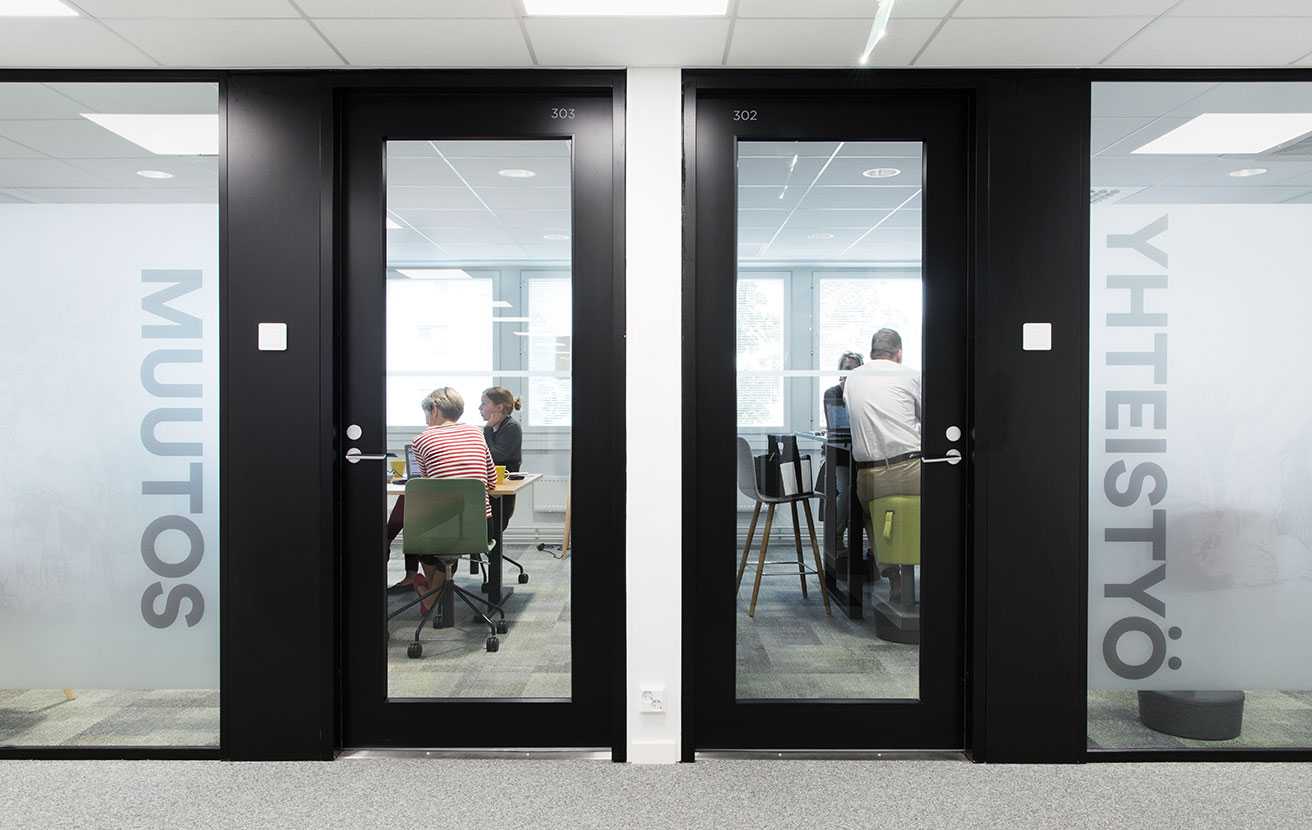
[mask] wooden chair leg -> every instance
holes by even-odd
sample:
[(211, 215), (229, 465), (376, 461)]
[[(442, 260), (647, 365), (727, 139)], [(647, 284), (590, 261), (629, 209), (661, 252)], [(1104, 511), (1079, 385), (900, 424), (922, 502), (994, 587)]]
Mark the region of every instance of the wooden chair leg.
[(795, 547), (799, 569), (799, 578), (803, 599), (808, 596), (805, 567), (800, 530), (800, 522), (797, 508), (797, 504), (794, 500), (790, 505), (792, 515)]
[(572, 489), (567, 489), (564, 524), (562, 540), (562, 559), (567, 558), (570, 552), (571, 544), (571, 516)]
[(813, 516), (810, 506), (809, 501), (803, 501), (803, 505), (806, 516), (811, 544), (819, 583), (824, 605), (826, 616), (831, 616), (830, 602), (825, 583), (825, 578), (823, 564), (817, 540)]
[(775, 512), (775, 504), (769, 504), (766, 521), (761, 541), (761, 545), (748, 617), (753, 617), (757, 603), (771, 529)]
[(755, 504), (750, 524), (737, 575), (737, 579), (738, 589), (740, 589), (755, 531), (759, 518), (761, 507), (761, 502), (757, 501)]
[(77, 698), (76, 692), (70, 688), (65, 688), (62, 690), (66, 700), (71, 701)]

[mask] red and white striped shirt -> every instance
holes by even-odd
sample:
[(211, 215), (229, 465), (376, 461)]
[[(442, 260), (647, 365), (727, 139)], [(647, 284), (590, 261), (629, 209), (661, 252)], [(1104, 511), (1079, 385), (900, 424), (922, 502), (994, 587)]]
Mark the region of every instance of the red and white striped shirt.
[[(428, 478), (466, 478), (482, 480), (489, 489), (496, 484), (496, 474), (492, 458), (480, 427), (470, 424), (456, 423), (428, 427), (414, 440), (413, 445), (421, 476)], [(492, 514), (488, 497), (485, 492), (485, 515), (490, 518)]]

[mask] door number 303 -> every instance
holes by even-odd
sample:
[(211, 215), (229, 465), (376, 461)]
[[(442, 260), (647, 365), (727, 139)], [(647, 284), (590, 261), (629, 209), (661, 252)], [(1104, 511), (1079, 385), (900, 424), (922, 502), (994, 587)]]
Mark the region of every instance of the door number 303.
[(735, 109), (732, 114), (732, 121), (756, 121), (758, 116), (758, 111), (753, 109)]
[(576, 115), (576, 108), (568, 107), (553, 107), (551, 110), (551, 118), (560, 120), (575, 119)]

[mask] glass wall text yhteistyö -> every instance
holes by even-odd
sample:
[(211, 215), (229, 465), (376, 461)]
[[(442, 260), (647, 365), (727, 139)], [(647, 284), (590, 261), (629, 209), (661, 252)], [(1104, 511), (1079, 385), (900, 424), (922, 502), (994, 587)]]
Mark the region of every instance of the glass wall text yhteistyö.
[(7, 300), (0, 307), (0, 429), (8, 455), (0, 489), (0, 746), (216, 746), (219, 739), (218, 438), (219, 352), (218, 89), (208, 83), (4, 83), (0, 85), (0, 275)]
[(920, 693), (919, 605), (920, 377), (922, 362), (922, 145), (916, 142), (742, 141), (738, 142), (736, 329), (737, 540), (734, 555), (738, 578), (735, 687), (738, 700), (917, 699)]
[(1094, 750), (1312, 747), (1312, 530), (1312, 343), (1305, 332), (1312, 293), (1307, 277), (1312, 242), (1312, 83), (1095, 83), (1093, 87), (1091, 182), (1089, 532), (1089, 747)]
[[(388, 445), (392, 453), (387, 562), (388, 607), (386, 672), (389, 698), (513, 698), (568, 699), (572, 696), (570, 516), (569, 481), (572, 419), (571, 141), (567, 140), (388, 140), (385, 217), (387, 262), (383, 280), (387, 297), (386, 382)], [(500, 533), (502, 557), (463, 549), (446, 558), (406, 556), (407, 508), (399, 478), (469, 476), (446, 466), (459, 449), (460, 431), (474, 444), (486, 443), (490, 457), (489, 539)], [(499, 603), (507, 625), (494, 633), (482, 613), (501, 619), (484, 601)], [(467, 608), (441, 589), (450, 581), (473, 604)]]

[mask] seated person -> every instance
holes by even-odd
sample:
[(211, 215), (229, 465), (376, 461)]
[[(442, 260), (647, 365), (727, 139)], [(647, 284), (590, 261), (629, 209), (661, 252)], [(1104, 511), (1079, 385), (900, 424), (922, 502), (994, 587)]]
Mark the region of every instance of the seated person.
[[(496, 475), (491, 455), (480, 429), (475, 425), (458, 423), (464, 412), (464, 399), (453, 387), (443, 387), (433, 391), (421, 402), (427, 427), (412, 443), (421, 478), (473, 478), (483, 481), (487, 491), (495, 487)], [(441, 587), (448, 575), (448, 563), (433, 557), (407, 557), (406, 578), (388, 589), (388, 593), (400, 593), (411, 587), (421, 595)], [(404, 515), (404, 497), (400, 497), (394, 508), (389, 523), (389, 543), (402, 528)], [(490, 500), (485, 492), (484, 509), (490, 535), (493, 530)], [(435, 596), (422, 604), (422, 610), (426, 613)], [(424, 574), (417, 572), (422, 564)]]
[[(897, 331), (885, 327), (873, 335), (869, 363), (851, 372), (844, 387), (844, 398), (847, 406), (852, 436), (852, 451), (856, 469), (858, 498), (867, 513), (871, 501), (889, 495), (921, 495), (921, 451), (922, 385), (919, 371), (903, 367), (902, 339)], [(867, 515), (867, 538), (875, 539)], [(893, 591), (900, 590), (893, 568)]]
[[(835, 503), (837, 514), (836, 541), (841, 546), (845, 545), (844, 534), (849, 524), (850, 486), (850, 461), (848, 449), (838, 449), (834, 451), (835, 465)], [(845, 376), (841, 376), (838, 383), (824, 391), (823, 402), (827, 433), (831, 433), (838, 429), (846, 430), (849, 426), (844, 399)], [(863, 365), (864, 361), (861, 354), (849, 351), (842, 355), (837, 367), (839, 371), (849, 372)]]
[[(519, 472), (522, 464), (522, 429), (511, 413), (521, 408), (521, 403), (508, 388), (496, 385), (483, 391), (478, 413), (487, 422), (483, 428), (483, 434), (492, 456), (495, 465), (504, 466), (508, 472)], [(506, 496), (501, 499), (502, 531), (506, 526), (514, 511), (515, 496)]]

